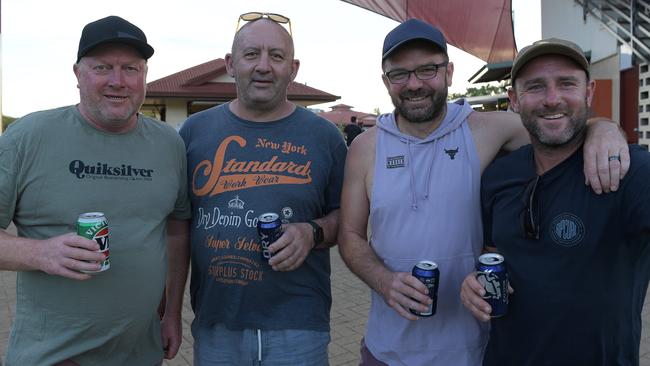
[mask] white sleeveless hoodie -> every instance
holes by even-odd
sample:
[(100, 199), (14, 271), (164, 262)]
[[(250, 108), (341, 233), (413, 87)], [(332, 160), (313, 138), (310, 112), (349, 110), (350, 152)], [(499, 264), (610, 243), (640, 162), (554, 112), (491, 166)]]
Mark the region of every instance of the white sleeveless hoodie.
[(379, 116), (377, 126), (376, 155), (370, 213), (371, 247), (391, 271), (409, 272), (419, 260), (431, 260), (439, 264), (440, 280), (436, 315), (409, 322), (387, 305), (379, 294), (373, 291), (365, 342), (372, 354), (378, 359), (390, 365), (429, 366), (476, 366), (481, 364), (488, 333), (488, 326), (476, 320), (460, 302), (460, 286), (465, 276), (472, 271), (482, 246), (482, 229), (480, 215), (480, 163), (467, 119), (472, 110), (468, 104), (448, 103), (446, 116), (437, 130), (423, 140), (402, 133), (398, 130), (393, 113)]

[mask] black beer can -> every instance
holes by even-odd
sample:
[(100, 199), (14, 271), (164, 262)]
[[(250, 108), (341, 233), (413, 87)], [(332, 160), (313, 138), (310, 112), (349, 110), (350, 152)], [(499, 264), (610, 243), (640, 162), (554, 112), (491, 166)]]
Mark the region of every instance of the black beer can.
[(422, 317), (429, 317), (435, 315), (437, 306), (437, 294), (439, 285), (440, 273), (437, 263), (430, 261), (421, 261), (416, 264), (412, 270), (412, 275), (424, 284), (425, 284), (429, 291), (429, 296), (432, 300), (432, 303), (427, 311), (423, 312), (419, 312), (412, 309), (409, 309), (412, 314)]
[(271, 252), (267, 249), (270, 245), (279, 239), (282, 234), (282, 223), (278, 214), (270, 212), (271, 213), (264, 213), (258, 217), (257, 229), (260, 239), (262, 259), (267, 262), (271, 257)]
[(503, 255), (495, 253), (487, 253), (480, 256), (476, 267), (477, 271), (477, 279), (481, 284), (485, 290), (485, 295), (482, 297), (488, 302), (492, 309), (491, 317), (496, 318), (503, 316), (507, 313), (508, 305), (508, 278)]

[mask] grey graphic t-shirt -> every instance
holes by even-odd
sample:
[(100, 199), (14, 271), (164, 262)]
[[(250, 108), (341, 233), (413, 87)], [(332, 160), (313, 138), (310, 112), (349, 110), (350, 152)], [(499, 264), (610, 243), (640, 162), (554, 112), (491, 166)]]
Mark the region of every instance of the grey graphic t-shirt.
[(226, 104), (191, 116), (180, 131), (186, 144), (193, 216), (191, 237), (192, 245), (192, 272), (191, 281), (192, 303), (199, 323), (205, 325), (220, 323), (232, 328), (289, 329), (328, 330), (331, 299), (329, 250), (313, 250), (301, 267), (291, 272), (275, 272), (261, 257), (260, 241), (256, 229), (258, 215), (275, 211), (285, 223), (303, 222), (320, 217), (339, 207), (344, 162), (347, 149), (340, 133), (333, 124), (300, 107), (287, 117), (278, 121), (259, 123), (242, 120), (230, 112)]

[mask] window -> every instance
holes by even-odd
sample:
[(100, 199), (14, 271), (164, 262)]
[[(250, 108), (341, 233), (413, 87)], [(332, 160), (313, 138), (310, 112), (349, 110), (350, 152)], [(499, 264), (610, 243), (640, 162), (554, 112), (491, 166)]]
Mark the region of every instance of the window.
[(649, 92), (647, 91), (645, 91), (640, 93), (640, 99), (648, 99), (649, 95)]
[(645, 117), (646, 118), (641, 118), (640, 123), (640, 125), (644, 126), (648, 126), (649, 124), (649, 118)]
[(645, 73), (648, 72), (648, 65), (646, 64), (642, 65), (641, 64), (640, 71), (641, 73)]
[(646, 148), (644, 149), (648, 150), (648, 145), (644, 144), (639, 145), (643, 148)]

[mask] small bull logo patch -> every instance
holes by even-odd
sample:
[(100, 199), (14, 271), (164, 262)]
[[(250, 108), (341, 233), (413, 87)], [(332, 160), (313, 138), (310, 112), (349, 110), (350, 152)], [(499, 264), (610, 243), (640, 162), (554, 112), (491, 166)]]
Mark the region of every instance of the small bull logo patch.
[(458, 153), (459, 149), (458, 147), (455, 149), (444, 149), (445, 153), (448, 154), (451, 160), (454, 160), (457, 153)]

